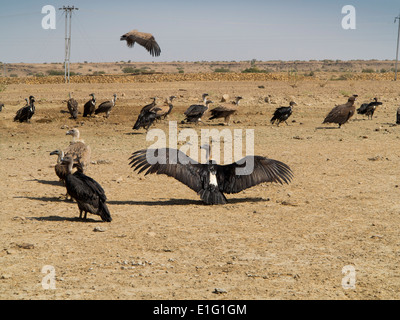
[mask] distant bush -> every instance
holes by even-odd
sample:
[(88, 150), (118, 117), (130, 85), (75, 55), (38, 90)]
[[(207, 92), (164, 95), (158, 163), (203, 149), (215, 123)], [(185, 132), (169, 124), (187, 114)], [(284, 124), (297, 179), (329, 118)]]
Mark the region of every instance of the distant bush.
[(249, 68), (248, 68), (242, 71), (242, 73), (268, 73), (268, 71), (259, 69), (258, 67), (254, 66)]
[(214, 72), (217, 73), (227, 73), (231, 72), (231, 70), (226, 68), (225, 68), (221, 67), (223, 68), (218, 68), (214, 69)]
[(55, 76), (64, 75), (65, 73), (65, 71), (61, 70), (49, 70), (48, 69), (47, 74), (51, 76)]
[(375, 73), (375, 70), (371, 68), (366, 68), (368, 69), (364, 69), (363, 68), (362, 73)]
[(10, 77), (18, 77), (18, 75), (16, 74), (10, 74)]
[(106, 74), (105, 71), (97, 71), (93, 72), (93, 75), (101, 75)]

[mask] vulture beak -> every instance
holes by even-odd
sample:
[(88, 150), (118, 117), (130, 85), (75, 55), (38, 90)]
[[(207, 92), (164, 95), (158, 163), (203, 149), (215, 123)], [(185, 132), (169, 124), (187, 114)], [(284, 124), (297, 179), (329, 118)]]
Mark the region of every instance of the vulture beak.
[(70, 130), (66, 132), (66, 135), (72, 135), (72, 131)]
[(126, 35), (124, 35), (120, 37), (120, 41), (122, 41), (126, 40)]
[(58, 155), (58, 150), (51, 152), (50, 155)]

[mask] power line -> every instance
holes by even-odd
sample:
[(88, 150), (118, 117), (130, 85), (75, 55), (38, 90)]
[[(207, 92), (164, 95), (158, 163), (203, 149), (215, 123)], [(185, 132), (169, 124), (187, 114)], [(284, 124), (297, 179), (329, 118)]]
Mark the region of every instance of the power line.
[(396, 17), (394, 22), (396, 23), (397, 20), (399, 20), (399, 26), (398, 33), (397, 44), (396, 57), (395, 74), (395, 79), (393, 80), (397, 81), (398, 64), (399, 52), (400, 33), (400, 13), (398, 17)]
[(75, 10), (79, 10), (79, 8), (75, 8), (74, 6), (70, 7), (71, 6), (64, 6), (61, 8), (59, 8), (59, 10), (63, 10), (65, 13), (65, 58), (64, 62), (65, 76), (65, 83), (70, 82), (70, 64), (71, 44), (71, 32), (72, 16), (72, 12)]

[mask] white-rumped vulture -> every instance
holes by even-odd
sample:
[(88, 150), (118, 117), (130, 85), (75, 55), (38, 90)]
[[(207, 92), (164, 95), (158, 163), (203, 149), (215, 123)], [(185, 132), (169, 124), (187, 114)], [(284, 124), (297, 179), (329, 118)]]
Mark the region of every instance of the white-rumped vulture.
[(377, 106), (382, 105), (382, 102), (378, 102), (378, 98), (375, 97), (373, 102), (368, 103), (364, 103), (357, 109), (357, 113), (363, 115), (365, 115), (372, 120), (374, 112), (375, 112)]
[[(63, 158), (63, 162), (68, 166), (68, 172), (65, 178), (65, 184), (68, 194), (77, 202), (80, 213), (79, 218), (86, 220), (88, 212), (95, 215), (99, 215), (103, 221), (108, 222), (112, 221), (111, 215), (106, 204), (107, 199), (104, 190), (98, 182), (82, 173), (82, 172), (77, 171), (72, 175), (73, 162), (74, 163), (72, 156), (67, 156)], [(84, 216), (82, 216), (84, 212)]]
[(127, 42), (127, 46), (131, 48), (133, 47), (135, 43), (137, 43), (142, 46), (153, 56), (160, 56), (161, 52), (161, 50), (153, 35), (149, 33), (144, 33), (137, 30), (133, 30), (129, 32), (120, 37), (121, 42), (122, 41), (126, 41)]
[(80, 139), (80, 133), (78, 129), (74, 127), (74, 129), (67, 131), (66, 135), (72, 135), (73, 139), (69, 146), (64, 150), (65, 156), (72, 156), (74, 162), (80, 165), (82, 169), (82, 172), (86, 172), (89, 166), (91, 157), (91, 149), (84, 141)]
[(21, 123), (25, 121), (26, 122), (30, 122), (30, 120), (34, 114), (35, 112), (35, 104), (34, 106), (35, 98), (32, 96), (30, 96), (29, 98), (29, 102), (28, 104), (28, 100), (26, 105), (17, 111), (15, 118), (14, 116), (14, 121), (18, 121)]
[(339, 125), (339, 128), (349, 120), (355, 113), (356, 109), (354, 105), (357, 97), (359, 96), (357, 95), (353, 95), (353, 96), (349, 98), (347, 103), (342, 105), (337, 106), (332, 109), (323, 122), (323, 124), (328, 123), (334, 123)]
[(144, 106), (141, 110), (135, 123), (133, 127), (133, 130), (138, 130), (142, 128), (146, 129), (147, 132), (154, 121), (156, 117), (156, 113), (152, 111), (149, 110), (152, 110), (156, 105), (157, 97), (153, 97), (153, 102)]
[(239, 103), (243, 98), (239, 96), (235, 98), (235, 101), (230, 104), (221, 105), (211, 110), (211, 118), (210, 116), (209, 120), (224, 118), (224, 123), (225, 125), (229, 125), (230, 119), (233, 114), (238, 110)]
[(95, 113), (96, 115), (100, 113), (106, 113), (106, 118), (108, 118), (112, 109), (115, 105), (116, 100), (118, 95), (114, 94), (112, 100), (101, 103), (95, 111)]
[[(205, 204), (212, 205), (226, 204), (228, 201), (223, 193), (233, 194), (265, 182), (273, 182), (282, 184), (290, 182), (293, 176), (291, 169), (285, 164), (279, 161), (274, 160), (259, 156), (248, 156), (237, 162), (227, 165), (218, 165), (213, 161), (207, 160), (207, 163), (202, 164), (192, 159), (179, 150), (165, 148), (163, 149), (155, 149), (141, 150), (134, 152), (130, 158), (130, 164), (132, 168), (140, 174), (145, 171), (145, 175), (152, 174), (163, 174), (174, 178), (184, 184), (197, 193)], [(237, 170), (244, 170), (243, 175), (238, 174)]]
[(84, 110), (83, 117), (92, 116), (95, 111), (96, 105), (96, 101), (94, 93), (92, 93), (88, 96), (90, 96), (93, 98), (91, 99), (85, 103), (84, 108)]
[(272, 124), (277, 123), (277, 125), (278, 127), (281, 122), (285, 122), (288, 126), (287, 120), (292, 114), (293, 110), (293, 106), (297, 105), (296, 102), (292, 101), (291, 103), (290, 101), (289, 107), (280, 107), (276, 109), (273, 116), (270, 121), (271, 123)]
[(192, 105), (184, 112), (185, 118), (186, 119), (181, 122), (185, 124), (185, 121), (189, 123), (194, 123), (198, 124), (198, 122), (202, 122), (201, 118), (202, 118), (204, 114), (208, 109), (208, 104), (213, 103), (212, 101), (208, 100), (207, 101), (208, 93), (204, 93), (202, 96), (203, 105), (197, 104)]

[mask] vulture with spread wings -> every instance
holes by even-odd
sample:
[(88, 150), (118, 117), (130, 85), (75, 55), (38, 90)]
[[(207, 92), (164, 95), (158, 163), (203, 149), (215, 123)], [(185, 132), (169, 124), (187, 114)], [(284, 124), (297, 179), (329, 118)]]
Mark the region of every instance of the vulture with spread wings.
[(219, 165), (214, 162), (209, 160), (204, 164), (199, 163), (189, 157), (182, 152), (175, 149), (166, 148), (162, 149), (155, 149), (141, 150), (134, 152), (130, 158), (130, 164), (133, 169), (139, 173), (146, 171), (145, 175), (152, 174), (163, 174), (174, 178), (184, 184), (197, 193), (205, 204), (211, 205), (226, 204), (228, 201), (223, 193), (231, 194), (238, 193), (244, 190), (265, 182), (284, 183), (288, 183), (293, 179), (293, 174), (289, 166), (279, 161), (259, 156), (248, 156), (237, 162), (227, 165)]
[(156, 56), (160, 56), (161, 52), (161, 50), (153, 35), (149, 33), (144, 33), (137, 30), (133, 30), (121, 36), (120, 40), (123, 41), (127, 41), (127, 43), (128, 47), (132, 48), (136, 42), (140, 45), (144, 47), (153, 57)]

